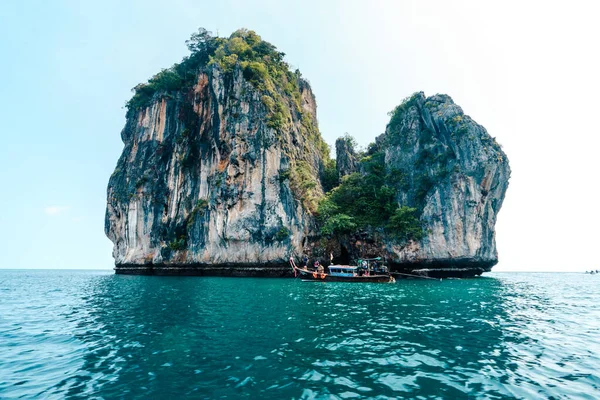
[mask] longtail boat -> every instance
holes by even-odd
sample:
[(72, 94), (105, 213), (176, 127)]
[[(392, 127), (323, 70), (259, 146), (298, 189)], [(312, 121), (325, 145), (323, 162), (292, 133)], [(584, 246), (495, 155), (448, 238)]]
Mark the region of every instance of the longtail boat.
[(295, 276), (299, 277), (304, 281), (320, 281), (343, 282), (395, 282), (395, 278), (391, 276), (386, 267), (371, 268), (368, 262), (376, 259), (370, 259), (364, 260), (366, 266), (330, 265), (326, 273), (323, 267), (321, 270), (317, 269), (309, 269), (306, 265), (302, 268), (298, 267), (292, 258), (290, 258), (290, 264), (294, 271)]

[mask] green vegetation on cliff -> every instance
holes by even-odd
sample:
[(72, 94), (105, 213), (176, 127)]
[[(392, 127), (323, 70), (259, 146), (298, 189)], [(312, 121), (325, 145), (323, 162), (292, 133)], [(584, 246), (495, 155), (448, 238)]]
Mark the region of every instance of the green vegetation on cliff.
[(259, 93), (267, 114), (266, 125), (276, 131), (278, 137), (293, 125), (297, 125), (304, 140), (304, 147), (298, 150), (301, 155), (307, 156), (318, 152), (325, 165), (322, 172), (304, 160), (297, 160), (287, 174), (290, 185), (307, 210), (314, 213), (322, 193), (320, 187), (325, 184), (328, 189), (337, 184), (337, 176), (331, 176), (335, 166), (330, 159), (330, 149), (319, 133), (315, 118), (303, 109), (302, 89), (309, 85), (302, 78), (298, 70), (292, 72), (284, 59), (285, 54), (278, 51), (274, 45), (263, 40), (253, 30), (239, 29), (226, 38), (214, 36), (204, 28), (200, 28), (186, 43), (191, 53), (179, 63), (154, 75), (147, 83), (142, 83), (133, 88), (134, 95), (126, 104), (129, 114), (149, 106), (158, 96), (170, 97), (181, 91), (192, 90), (199, 73), (207, 73), (216, 68), (223, 74), (228, 75), (241, 71), (245, 80), (251, 84)]
[(293, 119), (291, 113), (295, 111), (305, 134), (314, 141), (319, 151), (328, 159), (329, 147), (322, 139), (317, 129), (310, 118), (304, 114), (302, 109), (301, 76), (299, 70), (292, 72), (289, 66), (284, 60), (285, 53), (277, 51), (275, 46), (263, 40), (253, 30), (241, 29), (233, 32), (229, 38), (216, 37), (201, 27), (198, 32), (193, 34), (186, 44), (191, 53), (179, 63), (154, 75), (147, 83), (140, 84), (133, 88), (134, 95), (126, 104), (127, 109), (131, 112), (148, 106), (156, 94), (168, 94), (194, 85), (198, 73), (206, 70), (213, 65), (218, 65), (222, 73), (231, 74), (236, 67), (241, 68), (244, 78), (263, 94), (261, 99), (268, 111), (268, 126), (275, 129), (280, 129), (291, 123)]
[[(342, 178), (340, 184), (327, 193), (320, 203), (318, 211), (321, 224), (321, 234), (328, 236), (341, 235), (355, 232), (360, 229), (375, 228), (382, 228), (400, 240), (417, 239), (422, 238), (422, 231), (418, 216), (417, 209), (404, 206), (398, 207), (396, 198), (398, 186), (402, 181), (402, 174), (398, 171), (386, 171), (385, 162), (385, 152), (372, 143), (360, 160), (360, 172), (355, 172)], [(352, 146), (355, 142), (351, 137), (347, 137)]]
[(150, 105), (155, 94), (160, 93), (167, 94), (180, 90), (185, 87), (191, 87), (197, 78), (197, 73), (201, 68), (205, 67), (210, 60), (210, 55), (213, 54), (223, 38), (214, 37), (207, 30), (200, 28), (198, 32), (191, 35), (190, 40), (186, 41), (186, 45), (191, 52), (191, 54), (183, 59), (181, 63), (177, 63), (168, 69), (164, 69), (149, 79), (147, 83), (140, 83), (132, 89), (134, 95), (126, 104), (129, 113), (140, 109)]

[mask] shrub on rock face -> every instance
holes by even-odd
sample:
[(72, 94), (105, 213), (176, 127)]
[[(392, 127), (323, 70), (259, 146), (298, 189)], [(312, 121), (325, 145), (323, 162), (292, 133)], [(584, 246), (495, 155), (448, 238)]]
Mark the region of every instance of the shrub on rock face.
[(394, 213), (390, 218), (386, 226), (388, 232), (395, 237), (401, 240), (407, 240), (411, 239), (418, 240), (423, 237), (423, 231), (418, 216), (417, 209), (405, 206), (403, 206), (396, 209)]
[(185, 238), (181, 237), (183, 238), (172, 240), (168, 245), (171, 250), (175, 251), (184, 250), (187, 246)]
[(357, 224), (355, 223), (353, 218), (345, 214), (337, 214), (327, 219), (327, 220), (321, 229), (321, 234), (327, 236), (331, 236), (335, 234), (346, 234), (354, 232), (357, 228)]
[(325, 166), (323, 174), (321, 181), (322, 181), (323, 191), (327, 192), (339, 185), (339, 181), (336, 164), (336, 161), (332, 159), (325, 162)]
[(278, 241), (283, 241), (289, 238), (290, 237), (291, 231), (285, 227), (282, 226), (277, 233), (276, 232), (275, 239)]

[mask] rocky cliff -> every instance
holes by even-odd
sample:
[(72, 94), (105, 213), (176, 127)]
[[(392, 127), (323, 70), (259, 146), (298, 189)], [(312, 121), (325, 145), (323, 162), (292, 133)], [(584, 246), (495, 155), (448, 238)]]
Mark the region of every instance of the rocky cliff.
[(385, 161), (387, 166), (403, 172), (404, 186), (397, 193), (397, 203), (411, 205), (420, 209), (424, 235), (421, 240), (402, 247), (387, 240), (386, 247), (393, 256), (393, 263), (403, 267), (424, 269), (430, 274), (444, 274), (446, 268), (455, 268), (458, 275), (488, 271), (497, 263), (498, 257), (495, 240), (495, 223), (509, 182), (510, 170), (507, 157), (496, 140), (468, 116), (447, 95), (437, 95), (426, 98), (422, 93), (418, 93), (396, 110), (385, 134), (389, 144), (385, 149)]
[(356, 152), (355, 150), (356, 144), (353, 138), (349, 136), (337, 138), (335, 145), (336, 155), (336, 167), (338, 178), (342, 178), (347, 175), (351, 174), (358, 171), (359, 165)]
[[(194, 78), (181, 81), (182, 73), (174, 69), (168, 72), (181, 80), (163, 90), (161, 86), (137, 107), (130, 102), (126, 124), (121, 134), (125, 147), (109, 183), (105, 230), (114, 245), (113, 254), (118, 272), (143, 273), (199, 273), (253, 275), (279, 274), (289, 269), (287, 262), (289, 255), (301, 253), (304, 239), (315, 234), (316, 225), (312, 215), (322, 191), (319, 176), (329, 152), (317, 130), (315, 98), (307, 82), (295, 74), (289, 72), (286, 65), (272, 60), (278, 53), (266, 46), (268, 60), (257, 57), (253, 65), (239, 62), (229, 65), (215, 61), (185, 68)], [(230, 40), (213, 46), (227, 49), (233, 39), (259, 47), (263, 42), (252, 32), (243, 30), (235, 33)], [(145, 87), (136, 87), (137, 97)]]
[(472, 121), (448, 96), (438, 95), (427, 98), (421, 93), (414, 94), (394, 110), (386, 130), (365, 152), (357, 151), (350, 136), (336, 141), (337, 165), (329, 159), (329, 150), (318, 132), (315, 98), (308, 83), (283, 61), (283, 55), (253, 32), (241, 29), (227, 38), (214, 37), (202, 29), (187, 43), (192, 53), (179, 64), (152, 77), (147, 84), (138, 85), (128, 105), (127, 120), (121, 135), (125, 147), (108, 185), (105, 232), (114, 244), (113, 254), (118, 273), (192, 274), (278, 276), (290, 274), (287, 262), (290, 255), (326, 258), (333, 252), (336, 261), (349, 262), (359, 257), (384, 255), (393, 269), (435, 275), (472, 276), (488, 270), (498, 261), (493, 229), (511, 174), (506, 156), (484, 128)]
[[(328, 194), (321, 210), (325, 214), (323, 234), (328, 234), (329, 242), (321, 258), (331, 251), (340, 262), (359, 257), (384, 255), (394, 270), (412, 273), (416, 272), (434, 276), (474, 276), (490, 270), (498, 261), (494, 226), (508, 185), (510, 170), (507, 157), (496, 140), (468, 116), (447, 95), (437, 95), (426, 98), (423, 93), (417, 93), (407, 99), (393, 111), (385, 133), (378, 137), (364, 154), (358, 166), (346, 172), (359, 171), (346, 177), (340, 186)], [(354, 151), (347, 148), (349, 140), (339, 140), (336, 144), (338, 165), (348, 165), (354, 162)]]

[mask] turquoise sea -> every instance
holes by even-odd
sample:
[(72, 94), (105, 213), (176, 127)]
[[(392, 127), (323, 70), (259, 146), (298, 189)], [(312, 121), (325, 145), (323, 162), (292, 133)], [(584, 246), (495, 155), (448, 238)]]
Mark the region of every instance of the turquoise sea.
[(393, 284), (311, 283), (288, 279), (117, 276), (108, 271), (52, 271), (0, 270), (0, 399), (32, 399), (94, 398), (99, 399), (245, 398), (259, 399), (360, 398), (454, 398), (600, 399), (600, 277), (573, 273), (492, 273), (478, 279), (433, 281), (407, 280)]

